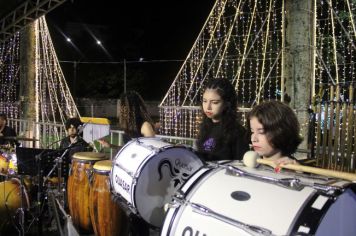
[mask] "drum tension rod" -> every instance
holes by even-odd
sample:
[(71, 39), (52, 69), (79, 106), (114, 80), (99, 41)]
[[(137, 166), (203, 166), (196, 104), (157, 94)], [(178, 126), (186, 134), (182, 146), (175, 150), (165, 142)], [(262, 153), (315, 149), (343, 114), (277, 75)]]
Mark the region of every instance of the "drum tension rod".
[(235, 166), (229, 165), (219, 165), (226, 169), (226, 173), (230, 175), (246, 177), (252, 179), (262, 181), (268, 183), (274, 184), (290, 189), (298, 191), (302, 190), (305, 187), (311, 187), (318, 191), (325, 193), (323, 194), (334, 196), (339, 194), (342, 192), (342, 188), (341, 188), (337, 186), (333, 186), (317, 183), (310, 183), (304, 182), (297, 178), (281, 178), (281, 179), (270, 177), (249, 173), (246, 171), (240, 169)]
[(242, 222), (235, 219), (230, 218), (214, 211), (209, 208), (204, 206), (200, 204), (190, 202), (186, 201), (193, 209), (193, 211), (199, 214), (211, 217), (241, 229), (248, 233), (252, 235), (264, 235), (269, 236), (273, 235), (271, 230), (258, 226), (247, 224)]
[(228, 217), (214, 211), (207, 207), (200, 204), (191, 202), (185, 199), (185, 197), (183, 193), (179, 191), (173, 196), (173, 202), (169, 204), (171, 209), (172, 208), (177, 208), (181, 206), (185, 206), (188, 205), (192, 207), (193, 211), (201, 215), (212, 217), (225, 223), (226, 223), (243, 230), (248, 233), (252, 235), (264, 235), (269, 236), (273, 235), (271, 230), (258, 226), (252, 225), (247, 224), (242, 222)]
[(278, 179), (276, 178), (249, 173), (234, 166), (230, 165), (221, 165), (226, 169), (226, 173), (232, 175), (246, 177), (255, 180), (263, 181), (264, 182), (274, 184), (290, 189), (298, 191), (303, 190), (304, 186), (300, 184), (300, 180), (295, 178), (288, 178)]

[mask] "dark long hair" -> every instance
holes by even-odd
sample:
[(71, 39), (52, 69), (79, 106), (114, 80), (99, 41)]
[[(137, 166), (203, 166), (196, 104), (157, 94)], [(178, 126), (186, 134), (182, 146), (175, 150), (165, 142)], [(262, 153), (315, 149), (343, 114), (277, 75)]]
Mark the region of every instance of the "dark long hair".
[[(218, 93), (221, 98), (223, 102), (223, 109), (220, 118), (221, 131), (216, 138), (216, 148), (220, 147), (221, 145), (231, 143), (236, 135), (236, 131), (238, 126), (237, 115), (237, 97), (236, 92), (234, 88), (228, 79), (222, 78), (217, 79), (212, 79), (208, 81), (205, 87), (204, 91), (207, 89), (214, 89)], [(198, 150), (202, 150), (202, 146), (204, 141), (208, 138), (209, 132), (213, 124), (212, 120), (205, 115), (202, 110), (202, 115), (203, 117), (198, 136), (197, 145), (198, 143)]]
[[(293, 110), (287, 105), (279, 101), (268, 101), (260, 104), (256, 106), (249, 112), (248, 116), (248, 120), (254, 117), (263, 125), (264, 131), (270, 144), (275, 148), (281, 151), (282, 155), (287, 156), (291, 156), (296, 150), (302, 139), (299, 134), (300, 126), (297, 118)], [(250, 125), (247, 121), (249, 129), (250, 131)]]
[(136, 91), (129, 91), (124, 93), (120, 96), (119, 107), (119, 118), (120, 128), (124, 130), (126, 134), (131, 137), (135, 137), (140, 136), (141, 132), (140, 133), (142, 124), (146, 121), (152, 124), (153, 126), (153, 122), (142, 98)]
[(79, 118), (75, 117), (73, 118), (69, 118), (65, 123), (65, 127), (67, 131), (71, 126), (72, 124), (78, 131), (78, 127), (81, 125), (83, 125), (83, 124)]

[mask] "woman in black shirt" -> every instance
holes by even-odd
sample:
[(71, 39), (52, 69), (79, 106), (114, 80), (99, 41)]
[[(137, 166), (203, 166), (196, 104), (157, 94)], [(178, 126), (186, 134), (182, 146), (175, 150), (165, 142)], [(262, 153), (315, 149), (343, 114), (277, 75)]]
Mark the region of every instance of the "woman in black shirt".
[(237, 97), (236, 92), (229, 80), (221, 78), (222, 79), (213, 79), (207, 82), (203, 95), (202, 104), (203, 118), (198, 137), (197, 142), (198, 155), (205, 161), (232, 160), (241, 160), (245, 152), (249, 149), (247, 133), (244, 127), (237, 121)]

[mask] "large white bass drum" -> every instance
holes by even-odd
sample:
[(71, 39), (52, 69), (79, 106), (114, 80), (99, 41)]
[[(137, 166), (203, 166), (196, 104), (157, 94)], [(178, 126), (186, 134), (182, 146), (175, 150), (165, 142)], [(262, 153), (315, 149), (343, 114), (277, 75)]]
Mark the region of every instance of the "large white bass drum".
[(162, 227), (164, 218), (164, 205), (171, 201), (172, 196), (190, 176), (203, 166), (202, 162), (188, 147), (171, 145), (157, 138), (137, 138), (123, 146), (113, 160), (113, 167), (111, 175), (111, 182), (113, 194), (120, 197), (128, 206), (132, 212), (136, 213), (140, 216), (147, 222), (156, 227)]
[(245, 167), (241, 166), (222, 165), (213, 167), (206, 166), (198, 171), (178, 190), (171, 203), (161, 232), (161, 236), (192, 236), (281, 235), (307, 235), (328, 236), (343, 235), (347, 236), (356, 235), (356, 185), (343, 181), (337, 181), (332, 185), (323, 178), (307, 176), (296, 173), (275, 173), (269, 169), (254, 169)]

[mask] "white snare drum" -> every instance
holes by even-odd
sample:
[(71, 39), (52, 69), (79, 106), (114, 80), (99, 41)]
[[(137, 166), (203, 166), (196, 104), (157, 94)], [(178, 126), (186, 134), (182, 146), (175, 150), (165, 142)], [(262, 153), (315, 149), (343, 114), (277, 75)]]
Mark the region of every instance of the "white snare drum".
[[(269, 170), (253, 169), (241, 166), (237, 167), (246, 173), (259, 176), (250, 177), (243, 175), (238, 176), (226, 166), (216, 168), (204, 167), (194, 174), (178, 191), (167, 213), (161, 233), (162, 236), (175, 235), (183, 236), (196, 235), (202, 236), (259, 235), (356, 235), (356, 185), (352, 184), (348, 186), (334, 187), (320, 183), (325, 181), (296, 176), (289, 174), (276, 174)], [(294, 183), (295, 188), (279, 185), (282, 178), (288, 178), (285, 183), (289, 183), (290, 178), (295, 178), (300, 180), (299, 184)], [(327, 187), (332, 188), (327, 191)]]
[(157, 138), (139, 138), (130, 142), (123, 147), (116, 156), (113, 161), (113, 167), (111, 175), (111, 183), (114, 195), (119, 196), (125, 200), (132, 211), (139, 214), (143, 219), (152, 225), (158, 227), (162, 227), (164, 216), (163, 206), (170, 201), (173, 194), (189, 177), (203, 165), (202, 161), (192, 152), (185, 147), (179, 147), (164, 142)]

